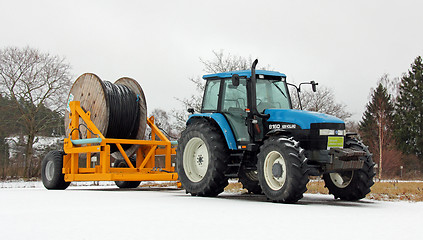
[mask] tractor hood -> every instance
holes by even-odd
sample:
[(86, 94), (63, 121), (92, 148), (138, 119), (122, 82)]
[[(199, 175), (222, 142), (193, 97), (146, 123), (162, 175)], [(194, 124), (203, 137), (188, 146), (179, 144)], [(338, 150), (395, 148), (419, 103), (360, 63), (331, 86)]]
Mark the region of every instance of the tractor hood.
[(329, 115), (321, 113), (301, 110), (287, 109), (266, 109), (264, 114), (270, 114), (270, 118), (266, 121), (271, 122), (277, 122), (292, 123), (296, 124), (302, 128), (300, 129), (310, 129), (310, 125), (313, 123), (344, 123), (344, 121), (336, 117)]

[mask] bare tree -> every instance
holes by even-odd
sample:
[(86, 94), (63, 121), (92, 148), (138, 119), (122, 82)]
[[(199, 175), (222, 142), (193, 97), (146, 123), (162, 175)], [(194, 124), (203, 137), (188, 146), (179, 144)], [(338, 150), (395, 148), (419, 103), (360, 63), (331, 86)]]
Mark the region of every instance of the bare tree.
[(188, 79), (196, 86), (196, 90), (190, 97), (181, 99), (175, 98), (183, 105), (182, 109), (174, 109), (169, 115), (175, 119), (174, 128), (176, 136), (180, 136), (180, 134), (185, 128), (185, 124), (188, 118), (188, 114), (187, 109), (193, 108), (195, 112), (200, 112), (202, 103), (203, 94), (205, 86), (205, 81), (200, 77), (192, 78)]
[[(179, 136), (180, 132), (178, 129), (175, 125), (176, 125), (173, 118), (172, 120), (172, 116), (169, 115), (169, 113), (162, 109), (157, 108), (152, 111), (151, 115), (154, 116), (155, 120), (155, 125), (164, 132), (167, 137), (173, 140), (174, 139), (178, 139), (180, 135)], [(148, 135), (152, 134), (151, 133), (151, 129), (148, 129), (147, 134)]]
[[(232, 71), (245, 70), (250, 69), (253, 62), (253, 60), (250, 55), (248, 58), (236, 55), (233, 55), (229, 53), (225, 53), (224, 50), (218, 50), (220, 51), (213, 50), (213, 58), (209, 60), (205, 60), (200, 57), (200, 61), (204, 66), (204, 71), (209, 74)], [(194, 108), (195, 111), (200, 111), (202, 102), (202, 99), (206, 81), (199, 77), (188, 79), (195, 85), (196, 89), (196, 94), (193, 94), (190, 98), (186, 98), (180, 101), (188, 108)], [(262, 70), (270, 69), (270, 65), (266, 65), (263, 67), (258, 68)]]
[(186, 109), (191, 108), (195, 109), (193, 110), (199, 112), (201, 109), (203, 94), (205, 87), (205, 85), (206, 81), (200, 77), (196, 77), (198, 78), (192, 78), (188, 79), (195, 85), (196, 90), (194, 94), (193, 94), (188, 98), (180, 99), (176, 99), (181, 102)]
[[(201, 58), (200, 59), (206, 69), (203, 70), (207, 73), (217, 73), (224, 72), (250, 69), (253, 62), (253, 60), (250, 55), (248, 58), (240, 56), (230, 54), (230, 53), (225, 54), (224, 50), (218, 50), (220, 51), (213, 50), (213, 58), (209, 60), (205, 60)], [(261, 63), (258, 69), (265, 70), (270, 70), (270, 65), (262, 65)]]
[[(200, 61), (204, 66), (204, 71), (209, 74), (232, 71), (242, 70), (246, 70), (250, 69), (252, 64), (253, 60), (250, 55), (248, 58), (223, 52), (225, 50), (218, 50), (220, 51), (212, 50), (213, 56), (210, 60), (206, 60), (200, 57)], [(194, 109), (194, 111), (199, 112), (201, 109), (203, 94), (206, 82), (200, 77), (188, 79), (195, 85), (196, 89), (195, 93), (190, 96), (190, 97), (182, 99), (176, 99), (181, 102), (183, 106), (183, 110), (174, 110), (172, 115), (176, 118), (177, 123), (176, 125), (178, 130), (181, 131), (184, 129), (188, 114), (186, 110), (190, 108)], [(258, 68), (262, 70), (270, 69), (270, 65), (262, 65)]]
[[(336, 102), (335, 97), (333, 90), (327, 87), (318, 85), (316, 92), (302, 88), (300, 94), (301, 102), (304, 110), (312, 111), (317, 112), (323, 113), (335, 116), (344, 120), (345, 120), (353, 115), (346, 110), (346, 105), (341, 103)], [(299, 109), (299, 103), (296, 91), (294, 88), (290, 88), (290, 93), (292, 101), (293, 108)]]
[[(224, 72), (250, 69), (253, 61), (251, 57), (247, 58), (235, 55), (227, 54), (222, 50), (217, 51), (213, 49), (213, 58), (209, 60), (205, 60), (200, 57), (200, 61), (204, 66), (204, 72), (210, 74)], [(199, 77), (189, 79), (195, 86), (196, 92), (188, 98), (178, 99), (187, 109), (192, 108), (196, 111), (200, 111), (202, 102), (202, 99), (206, 81), (204, 81), (201, 77)]]
[(64, 58), (57, 56), (53, 56), (47, 53), (42, 53), (35, 49), (29, 47), (23, 48), (9, 47), (4, 49), (0, 50), (0, 90), (2, 94), (12, 100), (18, 109), (21, 115), (21, 121), (23, 125), (26, 145), (25, 148), (24, 175), (27, 177), (31, 175), (30, 165), (33, 155), (33, 145), (37, 134), (45, 128), (49, 126), (48, 116), (43, 116), (39, 114), (46, 107), (53, 111), (62, 111), (66, 102), (66, 97), (71, 84), (70, 65), (66, 63)]
[(349, 119), (345, 121), (345, 127), (347, 131), (347, 132), (352, 133), (358, 133), (359, 131), (359, 123), (358, 121)]
[(201, 58), (200, 59), (200, 60), (203, 64), (205, 68), (206, 69), (204, 69), (206, 73), (215, 73), (232, 71), (241, 70), (245, 70), (250, 68), (252, 63), (251, 56), (249, 59), (239, 56), (229, 54), (231, 53), (225, 54), (223, 50), (221, 50), (217, 51), (213, 50), (214, 57), (210, 60), (205, 60)]

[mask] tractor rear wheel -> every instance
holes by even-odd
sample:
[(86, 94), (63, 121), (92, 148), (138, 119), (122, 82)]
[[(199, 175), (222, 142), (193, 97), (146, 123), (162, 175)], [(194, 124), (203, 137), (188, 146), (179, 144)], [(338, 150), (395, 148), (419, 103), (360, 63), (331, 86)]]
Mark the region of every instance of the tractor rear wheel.
[[(140, 181), (115, 181), (115, 184), (120, 188), (136, 188), (140, 185)], [(126, 168), (130, 167), (128, 165), (124, 159), (116, 159), (114, 162), (113, 166), (119, 168)], [(132, 157), (131, 156), (130, 160), (134, 167), (136, 164), (136, 160)]]
[(205, 119), (199, 119), (188, 125), (186, 129), (182, 132), (181, 137), (178, 141), (177, 154), (177, 172), (183, 188), (189, 193), (194, 196), (216, 196), (223, 191), (228, 184), (228, 179), (224, 174), (227, 168), (227, 163), (229, 156), (229, 151), (226, 144), (226, 141), (219, 128)]
[(257, 172), (257, 170), (251, 170), (245, 169), (244, 167), (240, 169), (239, 178), (239, 182), (241, 182), (243, 186), (243, 188), (247, 189), (249, 193), (260, 194), (262, 194), (262, 190), (259, 184)]
[(64, 178), (64, 174), (62, 173), (63, 163), (63, 156), (66, 154), (62, 151), (51, 151), (43, 158), (41, 166), (41, 173), (43, 185), (50, 190), (63, 190), (67, 188), (70, 184), (70, 182), (65, 182)]
[(351, 171), (347, 171), (336, 173), (329, 173), (322, 175), (325, 182), (325, 187), (328, 187), (329, 193), (334, 195), (335, 199), (338, 199), (352, 201), (356, 201), (365, 197), (370, 191), (371, 185), (372, 187), (374, 183), (373, 178), (375, 176), (374, 167), (374, 163), (371, 155), (366, 146), (356, 140), (357, 139), (347, 138), (345, 143), (345, 147), (357, 150), (365, 151), (366, 155), (362, 157), (364, 161), (364, 164), (362, 168), (357, 170)]
[(306, 186), (309, 180), (308, 177), (307, 167), (303, 150), (301, 150), (296, 142), (283, 136), (272, 136), (266, 140), (265, 140), (258, 155), (258, 162), (257, 166), (259, 183), (265, 195), (274, 202), (292, 203), (296, 202), (303, 197), (303, 193), (307, 190)]

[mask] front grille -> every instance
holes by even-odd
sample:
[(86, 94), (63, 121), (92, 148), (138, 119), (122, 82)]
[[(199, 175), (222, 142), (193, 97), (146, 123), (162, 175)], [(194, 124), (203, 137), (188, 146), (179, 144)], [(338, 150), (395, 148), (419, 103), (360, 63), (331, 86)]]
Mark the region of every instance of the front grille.
[(305, 149), (312, 150), (326, 150), (327, 146), (328, 136), (340, 136), (338, 135), (320, 135), (320, 129), (341, 130), (345, 130), (345, 124), (343, 123), (312, 123), (310, 127), (310, 130), (309, 135), (305, 140), (303, 144), (302, 144)]

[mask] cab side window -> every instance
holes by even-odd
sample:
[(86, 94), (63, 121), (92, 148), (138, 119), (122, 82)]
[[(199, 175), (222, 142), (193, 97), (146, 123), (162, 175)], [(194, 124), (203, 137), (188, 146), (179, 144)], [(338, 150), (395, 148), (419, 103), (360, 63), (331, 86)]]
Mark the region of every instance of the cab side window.
[(222, 110), (223, 112), (238, 111), (244, 111), (247, 107), (247, 99), (246, 80), (244, 79), (240, 79), (240, 83), (238, 86), (234, 86), (233, 87), (232, 82), (229, 78), (229, 80), (225, 80), (224, 85), (224, 90), (225, 88), (224, 94), (225, 94), (223, 99), (222, 106)]
[(202, 110), (205, 111), (217, 111), (219, 94), (220, 86), (220, 80), (209, 80), (206, 85), (205, 90), (205, 92), (202, 106)]

